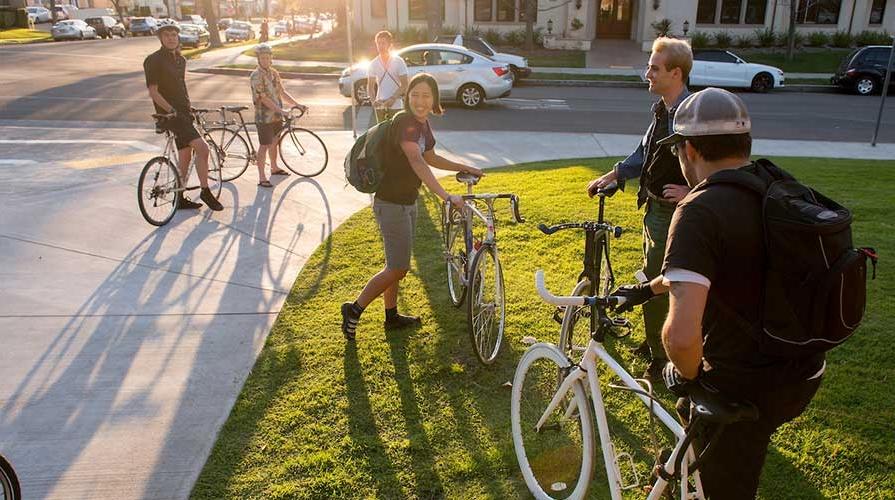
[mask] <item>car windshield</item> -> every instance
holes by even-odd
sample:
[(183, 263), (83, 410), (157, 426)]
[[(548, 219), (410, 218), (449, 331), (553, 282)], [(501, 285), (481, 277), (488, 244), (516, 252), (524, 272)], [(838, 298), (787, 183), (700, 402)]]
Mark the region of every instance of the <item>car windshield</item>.
[(247, 30), (251, 27), (248, 23), (240, 22), (234, 22), (232, 26), (237, 29), (246, 30)]
[(26, 10), (31, 13), (37, 13), (38, 11), (37, 7), (28, 7)]
[(72, 26), (77, 25), (77, 21), (75, 20), (64, 20), (57, 23), (60, 25)]
[(147, 19), (145, 18), (133, 18), (131, 21), (132, 24), (143, 24), (147, 23)]
[(198, 28), (194, 26), (183, 26), (182, 24), (181, 29), (181, 33), (183, 33), (193, 35), (198, 34), (199, 32)]

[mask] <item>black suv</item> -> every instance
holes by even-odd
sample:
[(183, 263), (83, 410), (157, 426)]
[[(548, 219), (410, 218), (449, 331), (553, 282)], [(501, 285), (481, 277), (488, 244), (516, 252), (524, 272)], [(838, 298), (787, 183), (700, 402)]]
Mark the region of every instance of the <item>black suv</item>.
[[(831, 83), (856, 92), (861, 95), (870, 95), (880, 91), (886, 76), (886, 66), (889, 60), (892, 48), (887, 46), (869, 46), (856, 49), (844, 58), (837, 71), (831, 79)], [(890, 91), (895, 83), (895, 77), (890, 84)]]

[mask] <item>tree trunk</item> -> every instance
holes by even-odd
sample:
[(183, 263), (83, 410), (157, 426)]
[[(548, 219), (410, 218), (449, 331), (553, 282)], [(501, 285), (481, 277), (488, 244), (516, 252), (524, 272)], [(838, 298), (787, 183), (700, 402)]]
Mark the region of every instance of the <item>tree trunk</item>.
[(437, 36), (441, 34), (442, 26), (442, 21), (443, 0), (427, 0), (427, 26), (428, 30), (427, 37), (429, 41), (434, 40)]
[[(124, 18), (122, 9), (120, 4), (120, 0), (111, 0), (111, 2), (116, 11), (118, 15), (119, 20), (124, 26)], [(124, 28), (127, 29), (127, 27)]]
[(526, 51), (534, 51), (534, 18), (537, 8), (537, 0), (525, 0), (523, 2), (526, 15)]
[(787, 42), (786, 61), (792, 61), (794, 56), (795, 36), (798, 5), (799, 0), (790, 0), (790, 15)]
[(349, 0), (341, 0), (337, 2), (336, 15), (336, 28), (341, 29), (346, 29), (348, 21), (346, 5)]
[(210, 46), (214, 48), (222, 47), (222, 45), (218, 28), (218, 16), (213, 7), (213, 0), (202, 0), (202, 5), (205, 10), (205, 15), (206, 21), (209, 27), (209, 32)]
[(57, 15), (55, 10), (56, 4), (56, 0), (50, 0), (50, 4), (51, 20), (53, 25), (55, 25), (57, 21)]

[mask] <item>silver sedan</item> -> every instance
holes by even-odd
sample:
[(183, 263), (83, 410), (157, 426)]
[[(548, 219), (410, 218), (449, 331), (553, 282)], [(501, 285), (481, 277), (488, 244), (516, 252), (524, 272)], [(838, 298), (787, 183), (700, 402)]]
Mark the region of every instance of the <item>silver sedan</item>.
[(71, 20), (65, 20), (57, 22), (51, 29), (51, 33), (54, 40), (69, 39), (94, 39), (98, 37), (95, 29), (82, 20), (76, 19)]
[[(430, 73), (438, 82), (440, 98), (444, 101), (456, 101), (464, 107), (471, 109), (480, 107), (486, 99), (494, 99), (509, 96), (512, 88), (512, 75), (508, 65), (493, 60), (485, 56), (455, 45), (429, 43), (409, 46), (398, 50), (395, 55), (402, 58), (408, 67), (409, 77), (421, 72)], [(367, 73), (369, 61), (364, 61), (344, 70), (339, 81), (340, 91), (343, 96), (351, 97), (353, 88), (355, 98), (359, 104), (367, 101), (366, 89)]]

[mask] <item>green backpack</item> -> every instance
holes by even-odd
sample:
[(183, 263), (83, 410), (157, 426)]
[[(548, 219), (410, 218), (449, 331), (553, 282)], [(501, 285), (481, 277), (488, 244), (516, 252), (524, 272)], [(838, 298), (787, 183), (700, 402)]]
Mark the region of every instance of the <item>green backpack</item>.
[(360, 136), (356, 140), (344, 162), (346, 180), (361, 193), (373, 193), (377, 191), (383, 177), (385, 165), (397, 147), (393, 125), (397, 123), (407, 112), (399, 111), (391, 119), (383, 121), (373, 126)]

